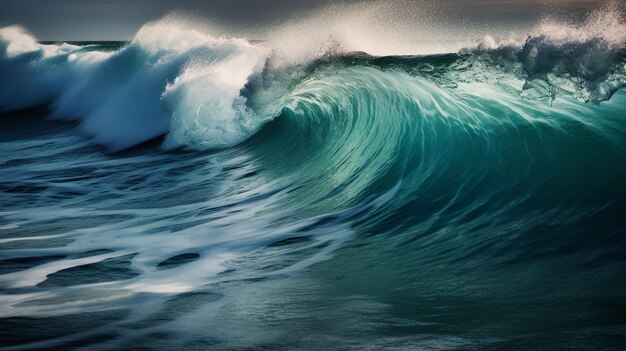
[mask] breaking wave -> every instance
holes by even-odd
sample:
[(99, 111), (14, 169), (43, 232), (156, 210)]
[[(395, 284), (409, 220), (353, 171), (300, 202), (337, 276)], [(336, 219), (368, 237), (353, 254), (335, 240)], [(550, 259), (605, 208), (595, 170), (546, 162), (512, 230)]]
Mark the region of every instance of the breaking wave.
[[(626, 24), (618, 11), (609, 8), (593, 13), (582, 25), (567, 25), (546, 21), (522, 42), (511, 39), (497, 41), (487, 36), (475, 46), (447, 56), (401, 56), (378, 58), (359, 53), (345, 52), (340, 41), (330, 38), (316, 42), (319, 47), (300, 48), (308, 56), (296, 55), (270, 42), (253, 44), (243, 39), (214, 38), (178, 21), (167, 19), (145, 25), (131, 42), (116, 50), (102, 50), (95, 46), (80, 46), (68, 44), (40, 44), (19, 26), (0, 29), (0, 69), (4, 78), (0, 88), (0, 110), (13, 111), (44, 105), (50, 106), (52, 118), (79, 120), (81, 130), (112, 150), (121, 150), (165, 134), (164, 148), (214, 149), (233, 146), (249, 138), (293, 100), (312, 76), (320, 80), (331, 79), (322, 72), (376, 68), (364, 82), (372, 88), (361, 99), (366, 100), (389, 89), (406, 89), (402, 86), (375, 86), (380, 76), (406, 74), (411, 85), (434, 82), (453, 89), (444, 91), (454, 100), (461, 100), (464, 93), (458, 86), (462, 82), (482, 82), (488, 88), (532, 99), (542, 99), (550, 103), (560, 95), (571, 95), (582, 101), (597, 103), (607, 100), (626, 84)], [(501, 88), (504, 80), (509, 88)]]

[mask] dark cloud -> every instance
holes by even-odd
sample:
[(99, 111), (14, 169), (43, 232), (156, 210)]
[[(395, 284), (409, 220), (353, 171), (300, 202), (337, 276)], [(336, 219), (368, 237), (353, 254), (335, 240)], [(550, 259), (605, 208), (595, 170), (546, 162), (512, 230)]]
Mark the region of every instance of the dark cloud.
[(418, 12), (429, 11), (429, 16), (438, 17), (450, 24), (461, 23), (479, 26), (497, 24), (511, 25), (536, 21), (547, 13), (556, 13), (579, 18), (592, 7), (603, 1), (599, 0), (441, 0), (393, 1), (263, 0), (183, 0), (177, 1), (151, 0), (0, 0), (0, 25), (21, 24), (42, 39), (87, 40), (110, 39), (129, 39), (143, 23), (158, 18), (174, 11), (193, 16), (229, 28), (247, 30), (297, 19), (322, 8), (344, 4), (375, 2), (392, 7), (405, 7), (407, 12)]

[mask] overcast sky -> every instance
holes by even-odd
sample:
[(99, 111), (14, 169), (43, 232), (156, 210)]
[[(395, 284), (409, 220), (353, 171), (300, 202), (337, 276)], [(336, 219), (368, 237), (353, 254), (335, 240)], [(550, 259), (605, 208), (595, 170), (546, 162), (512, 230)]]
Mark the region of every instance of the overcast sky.
[[(406, 14), (415, 14), (415, 21), (424, 20), (425, 15), (452, 27), (458, 24), (477, 27), (494, 25), (515, 26), (531, 25), (547, 14), (579, 18), (591, 8), (605, 0), (415, 0), (411, 1), (301, 0), (183, 0), (175, 1), (155, 0), (0, 0), (0, 26), (18, 24), (25, 27), (41, 40), (108, 40), (129, 39), (145, 22), (159, 18), (171, 12), (186, 13), (231, 31), (250, 32), (261, 27), (266, 27), (288, 21), (295, 21), (339, 4), (377, 3), (382, 8), (389, 7)], [(626, 5), (626, 0), (617, 0), (619, 6)], [(353, 11), (359, 11), (359, 7), (347, 7)]]

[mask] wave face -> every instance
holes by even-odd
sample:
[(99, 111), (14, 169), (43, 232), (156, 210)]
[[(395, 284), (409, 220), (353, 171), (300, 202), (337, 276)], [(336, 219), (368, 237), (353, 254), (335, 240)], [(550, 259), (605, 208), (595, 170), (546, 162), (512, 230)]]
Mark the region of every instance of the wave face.
[(597, 12), (582, 26), (545, 24), (523, 41), (484, 39), (475, 46), (454, 54), (379, 57), (341, 50), (341, 42), (331, 41), (305, 59), (288, 56), (270, 42), (252, 44), (245, 40), (216, 38), (168, 20), (145, 25), (129, 44), (40, 44), (18, 26), (0, 29), (0, 165), (0, 348), (15, 349), (208, 349), (340, 349), (344, 348), (475, 349), (620, 349), (625, 331), (626, 201), (626, 67), (624, 23), (614, 12)]

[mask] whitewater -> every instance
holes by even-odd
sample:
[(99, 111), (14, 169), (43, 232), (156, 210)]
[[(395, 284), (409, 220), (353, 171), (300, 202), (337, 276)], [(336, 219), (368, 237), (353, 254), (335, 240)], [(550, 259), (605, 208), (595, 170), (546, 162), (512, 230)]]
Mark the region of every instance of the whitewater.
[(610, 7), (593, 12), (579, 25), (546, 20), (524, 36), (504, 38), (493, 35), (435, 53), (406, 55), (373, 52), (342, 35), (324, 33), (295, 46), (300, 31), (292, 28), (265, 40), (219, 37), (179, 18), (168, 17), (144, 25), (130, 42), (42, 43), (20, 26), (0, 28), (0, 350), (243, 349), (524, 349), (620, 350), (626, 334), (626, 181), (626, 22), (620, 12)]

